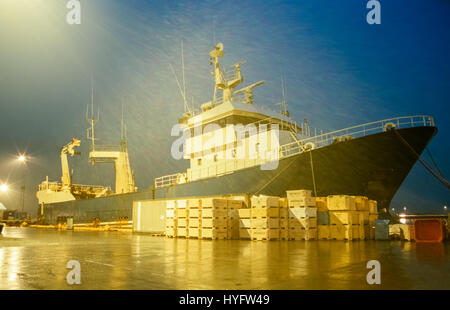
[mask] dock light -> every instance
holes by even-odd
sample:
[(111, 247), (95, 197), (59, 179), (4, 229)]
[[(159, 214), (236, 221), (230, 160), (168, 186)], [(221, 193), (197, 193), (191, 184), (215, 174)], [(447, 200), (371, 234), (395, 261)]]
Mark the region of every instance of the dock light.
[(0, 187), (0, 192), (4, 192), (8, 191), (8, 185), (4, 184), (1, 184)]

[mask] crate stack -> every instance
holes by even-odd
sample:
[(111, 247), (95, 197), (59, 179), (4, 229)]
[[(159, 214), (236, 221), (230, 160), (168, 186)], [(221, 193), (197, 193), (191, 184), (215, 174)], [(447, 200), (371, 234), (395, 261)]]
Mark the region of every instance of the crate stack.
[(343, 240), (348, 240), (359, 239), (359, 215), (356, 209), (356, 205), (354, 196), (340, 195), (330, 195), (327, 199), (327, 205), (329, 210), (330, 228), (330, 239)]
[(227, 206), (227, 199), (206, 198), (202, 198), (201, 201), (201, 239), (227, 239), (228, 234), (227, 227), (227, 217), (228, 213)]
[(238, 212), (239, 228), (239, 239), (245, 239), (250, 240), (251, 238), (251, 209), (249, 208), (240, 208), (242, 209), (238, 209), (237, 214)]
[(288, 202), (287, 198), (280, 198), (279, 201), (279, 221), (280, 231), (279, 235), (280, 240), (289, 240), (289, 213)]
[(227, 199), (227, 239), (235, 240), (239, 239), (239, 223), (238, 210), (243, 208), (244, 204), (244, 201), (240, 200)]
[(191, 238), (201, 238), (201, 230), (202, 226), (201, 221), (201, 200), (199, 199), (188, 199), (187, 201), (188, 219), (188, 237)]
[(369, 239), (370, 230), (369, 229), (369, 201), (367, 197), (363, 196), (354, 196), (355, 200), (355, 207), (357, 211), (358, 215), (359, 225), (359, 240), (362, 240)]
[(320, 240), (326, 240), (330, 239), (330, 220), (328, 206), (327, 201), (327, 197), (316, 197), (317, 219), (317, 239)]
[(293, 190), (291, 191), (287, 191), (287, 196), (289, 216), (289, 240), (313, 240), (317, 239), (317, 217), (316, 198), (311, 196), (311, 190)]
[(176, 200), (176, 209), (177, 231), (177, 237), (182, 237), (187, 238), (189, 235), (189, 211), (187, 207), (187, 201), (185, 200)]
[(368, 236), (370, 237), (367, 239), (374, 240), (375, 238), (375, 222), (378, 218), (378, 212), (377, 201), (371, 200), (368, 201), (369, 211)]
[(171, 238), (177, 237), (177, 228), (176, 207), (176, 202), (173, 200), (168, 200), (166, 203), (166, 211), (165, 224), (166, 222), (165, 235), (168, 237), (173, 237)]
[(250, 235), (252, 240), (278, 240), (280, 231), (279, 226), (279, 197), (271, 196), (253, 196), (251, 199), (251, 219), (250, 221), (251, 231)]

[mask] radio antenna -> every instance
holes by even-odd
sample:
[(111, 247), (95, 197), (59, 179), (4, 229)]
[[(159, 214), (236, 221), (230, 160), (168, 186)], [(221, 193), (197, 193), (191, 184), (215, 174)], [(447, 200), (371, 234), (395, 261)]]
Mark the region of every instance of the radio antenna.
[(90, 123), (90, 127), (87, 131), (87, 139), (92, 141), (91, 142), (92, 146), (92, 150), (95, 150), (95, 142), (96, 138), (95, 137), (95, 125), (99, 120), (99, 109), (98, 112), (97, 118), (95, 118), (94, 109), (94, 92), (93, 79), (91, 75), (91, 114), (89, 117), (89, 105), (87, 105), (86, 116), (86, 120)]

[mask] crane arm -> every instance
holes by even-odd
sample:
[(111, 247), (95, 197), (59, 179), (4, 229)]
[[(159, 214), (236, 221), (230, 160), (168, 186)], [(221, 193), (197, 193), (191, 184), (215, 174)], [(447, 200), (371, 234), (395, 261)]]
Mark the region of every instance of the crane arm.
[(80, 146), (81, 143), (79, 139), (73, 138), (71, 142), (64, 146), (61, 151), (61, 155), (62, 175), (62, 186), (67, 188), (70, 187), (71, 183), (71, 179), (68, 162), (67, 154), (69, 154), (72, 156), (81, 154), (79, 153), (74, 151), (74, 148)]

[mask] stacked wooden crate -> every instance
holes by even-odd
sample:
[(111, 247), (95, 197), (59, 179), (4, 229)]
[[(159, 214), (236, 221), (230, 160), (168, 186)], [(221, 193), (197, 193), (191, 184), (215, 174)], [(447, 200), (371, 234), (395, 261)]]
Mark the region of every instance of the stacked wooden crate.
[(375, 239), (375, 222), (378, 218), (378, 212), (377, 201), (371, 200), (368, 201), (369, 211), (369, 216), (368, 237), (369, 235), (368, 239), (373, 240)]
[(279, 203), (279, 223), (280, 231), (279, 236), (280, 240), (289, 240), (289, 213), (288, 202), (287, 198), (280, 198)]
[(330, 224), (330, 239), (343, 240), (351, 240), (359, 238), (359, 215), (356, 209), (355, 199), (353, 196), (341, 195), (330, 195), (327, 199), (327, 205), (329, 210)]
[(239, 229), (239, 239), (251, 239), (251, 209), (249, 208), (240, 208), (242, 209), (238, 209)]
[(253, 196), (251, 199), (251, 219), (250, 223), (251, 229), (251, 240), (279, 240), (279, 197), (269, 196)]
[(227, 227), (227, 199), (205, 198), (201, 198), (201, 239), (227, 239), (228, 234)]
[(168, 200), (166, 203), (166, 213), (165, 220), (166, 224), (165, 235), (168, 237), (177, 237), (177, 227), (176, 208), (176, 204), (175, 200)]
[(240, 200), (227, 199), (227, 239), (231, 239), (234, 240), (239, 239), (239, 223), (238, 210), (243, 208), (244, 204), (244, 201)]
[(311, 196), (311, 191), (307, 190), (295, 190), (291, 191), (287, 191), (287, 195), (289, 215), (289, 240), (312, 240), (317, 239), (317, 217), (316, 198)]
[(189, 211), (187, 207), (187, 200), (181, 199), (180, 200), (176, 200), (176, 208), (177, 230), (177, 237), (182, 237), (187, 238), (189, 234)]
[(316, 197), (317, 219), (317, 239), (320, 240), (326, 240), (330, 239), (330, 221), (329, 214), (328, 210), (327, 197)]
[(355, 200), (355, 207), (357, 211), (358, 215), (359, 227), (359, 240), (362, 240), (369, 239), (369, 201), (367, 197), (363, 196), (354, 196)]
[(188, 199), (187, 201), (188, 219), (188, 227), (189, 225), (188, 233), (188, 237), (191, 238), (201, 238), (201, 230), (202, 226), (201, 221), (202, 220), (201, 215), (201, 200), (199, 199)]

